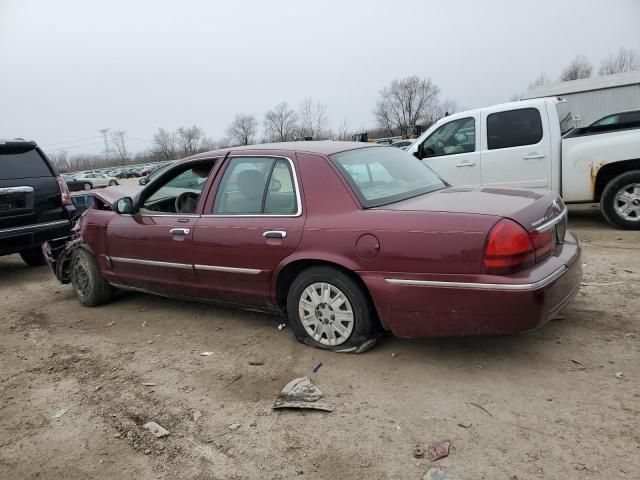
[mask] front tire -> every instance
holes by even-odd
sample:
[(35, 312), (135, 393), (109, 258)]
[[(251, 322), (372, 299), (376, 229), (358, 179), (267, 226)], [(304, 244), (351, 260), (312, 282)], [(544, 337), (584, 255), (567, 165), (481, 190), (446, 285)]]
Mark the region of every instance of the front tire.
[(83, 185), (83, 189), (86, 191), (91, 190), (92, 186), (90, 183), (84, 183)]
[(113, 294), (113, 289), (104, 278), (102, 275), (95, 256), (83, 248), (77, 248), (74, 253), (71, 270), (71, 282), (78, 299), (83, 306), (89, 307), (93, 307), (101, 305), (110, 301)]
[(338, 269), (323, 266), (309, 268), (298, 275), (293, 282), (287, 295), (287, 309), (290, 326), (298, 340), (306, 344), (317, 348), (348, 353), (361, 353), (368, 350), (375, 344), (379, 331), (377, 317), (369, 299), (361, 287), (350, 277)]
[(32, 248), (34, 249), (25, 250), (20, 252), (20, 256), (27, 265), (32, 266), (41, 266), (46, 264), (46, 260), (42, 251), (41, 248)]
[(114, 186), (118, 185), (118, 182), (114, 180), (110, 180), (112, 181), (109, 181), (109, 186)]
[(626, 229), (636, 230), (640, 229), (640, 171), (637, 170), (624, 173), (612, 179), (606, 186), (601, 197), (601, 210), (606, 220), (612, 225)]

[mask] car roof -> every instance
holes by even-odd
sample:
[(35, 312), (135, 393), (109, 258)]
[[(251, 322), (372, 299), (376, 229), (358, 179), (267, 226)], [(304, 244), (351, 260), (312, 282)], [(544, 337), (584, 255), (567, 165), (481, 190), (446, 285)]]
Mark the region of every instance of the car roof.
[(227, 154), (227, 152), (266, 151), (293, 152), (315, 153), (316, 154), (329, 155), (350, 150), (365, 148), (381, 148), (381, 146), (369, 143), (344, 141), (295, 141), (293, 142), (286, 142), (240, 146), (221, 149), (205, 152), (189, 157), (189, 159), (206, 158), (213, 156), (222, 156)]

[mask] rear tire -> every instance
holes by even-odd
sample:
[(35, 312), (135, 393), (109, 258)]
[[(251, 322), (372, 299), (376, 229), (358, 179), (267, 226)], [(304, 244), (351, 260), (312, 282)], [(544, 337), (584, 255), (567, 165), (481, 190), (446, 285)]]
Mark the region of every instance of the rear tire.
[(78, 299), (83, 306), (90, 307), (98, 306), (106, 303), (110, 301), (112, 297), (114, 289), (107, 282), (102, 275), (95, 256), (83, 248), (77, 248), (74, 253), (71, 268), (71, 282)]
[(602, 213), (606, 220), (611, 224), (617, 227), (634, 230), (640, 229), (640, 170), (637, 170), (624, 173), (612, 179), (606, 186), (601, 196), (600, 205)]
[(109, 181), (109, 186), (114, 186), (118, 185), (118, 182), (114, 180), (110, 180), (112, 181)]
[(41, 266), (46, 264), (46, 260), (42, 251), (39, 247), (20, 252), (21, 257), (26, 264), (30, 266)]
[(83, 185), (83, 189), (86, 191), (91, 190), (92, 186), (90, 183), (84, 183)]
[(368, 297), (359, 284), (346, 274), (335, 268), (322, 266), (309, 268), (298, 275), (290, 286), (287, 297), (287, 309), (290, 326), (296, 337), (301, 342), (316, 348), (346, 353), (362, 353), (373, 347), (379, 334), (379, 326), (375, 311)]

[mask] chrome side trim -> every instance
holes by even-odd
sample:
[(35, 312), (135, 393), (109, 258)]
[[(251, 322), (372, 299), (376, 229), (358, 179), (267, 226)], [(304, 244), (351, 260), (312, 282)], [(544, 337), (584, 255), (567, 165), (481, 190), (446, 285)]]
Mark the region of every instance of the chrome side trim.
[(1, 187), (0, 190), (0, 194), (15, 193), (30, 193), (34, 192), (34, 188), (30, 186), (16, 186), (14, 187)]
[(45, 228), (59, 226), (70, 225), (70, 220), (56, 220), (58, 221), (44, 222), (45, 223), (32, 224), (24, 226), (0, 229), (0, 234), (16, 232), (28, 230), (37, 230)]
[(519, 284), (484, 283), (462, 282), (436, 281), (428, 281), (404, 279), (399, 279), (389, 278), (384, 280), (392, 285), (405, 286), (433, 287), (442, 288), (476, 289), (481, 290), (506, 291), (527, 291), (539, 289), (553, 282), (567, 271), (567, 266), (564, 265), (543, 279), (533, 283)]
[(111, 262), (121, 263), (136, 264), (150, 266), (165, 267), (183, 269), (187, 269), (192, 270), (194, 265), (188, 264), (177, 263), (157, 261), (138, 259), (118, 257), (108, 257)]
[(560, 214), (544, 223), (534, 228), (539, 234), (549, 229), (564, 219), (568, 212), (566, 205), (564, 209)]
[(215, 271), (231, 273), (251, 274), (253, 275), (261, 273), (261, 269), (256, 269), (233, 267), (218, 266), (206, 265), (199, 265), (198, 264), (194, 265), (195, 270), (211, 271)]

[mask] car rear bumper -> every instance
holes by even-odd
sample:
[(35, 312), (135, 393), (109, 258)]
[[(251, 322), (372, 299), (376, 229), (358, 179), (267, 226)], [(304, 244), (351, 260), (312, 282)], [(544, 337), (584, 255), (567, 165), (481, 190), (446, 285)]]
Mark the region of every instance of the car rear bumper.
[(451, 336), (518, 333), (534, 329), (552, 318), (575, 297), (579, 289), (582, 277), (581, 248), (579, 240), (569, 231), (559, 253), (530, 269), (512, 276), (496, 277), (487, 275), (445, 276), (427, 278), (414, 275), (360, 273), (369, 288), (383, 326), (401, 337), (436, 336)]
[(67, 219), (58, 220), (33, 224), (0, 229), (0, 255), (7, 255), (39, 247), (44, 241), (69, 235), (71, 228), (71, 221)]

